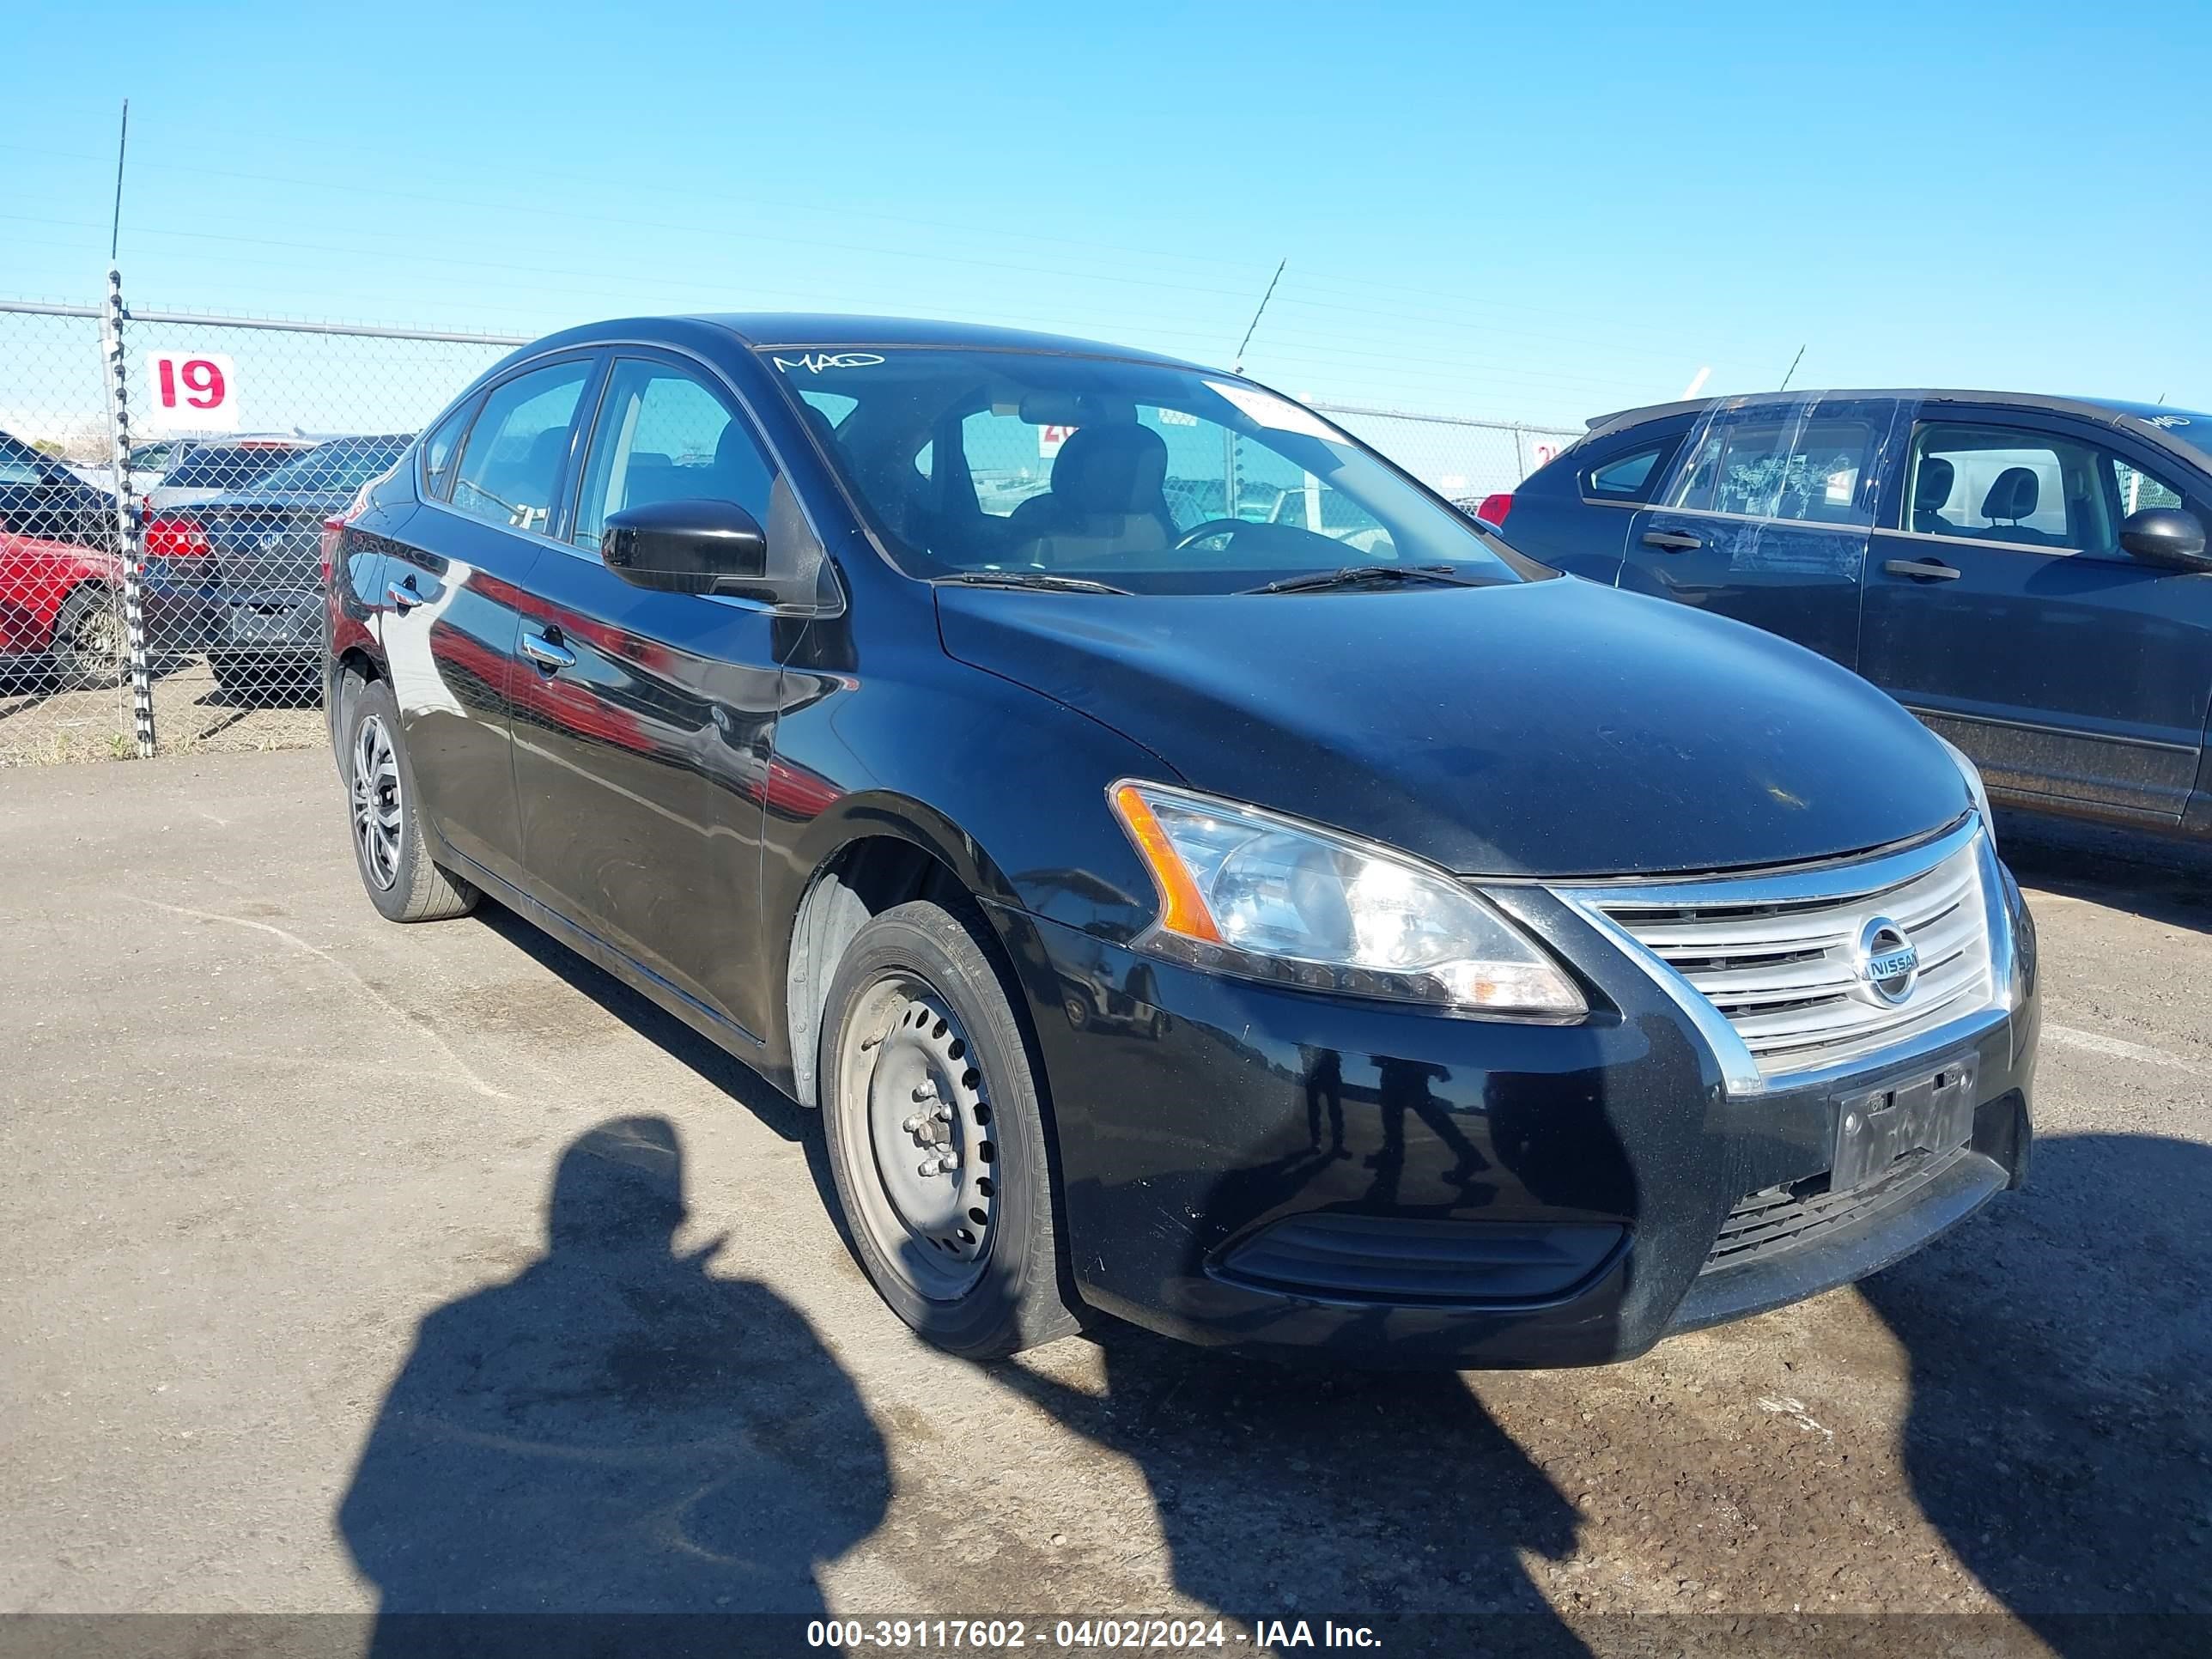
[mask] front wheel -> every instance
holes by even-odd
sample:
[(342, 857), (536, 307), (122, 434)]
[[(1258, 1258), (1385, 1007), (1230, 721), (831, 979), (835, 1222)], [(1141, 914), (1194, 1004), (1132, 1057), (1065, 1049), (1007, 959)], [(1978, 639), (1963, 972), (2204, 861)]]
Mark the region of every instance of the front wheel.
[(896, 907), (871, 920), (851, 940), (830, 984), (818, 1066), (829, 1158), (857, 1257), (881, 1296), (915, 1331), (938, 1346), (974, 1358), (1010, 1354), (1074, 1331), (1078, 1323), (1061, 1290), (1040, 1090), (1020, 1028), (989, 954), (984, 921), (919, 901)]
[(468, 914), (477, 903), (478, 890), (437, 866), (431, 859), (421, 805), (405, 755), (396, 702), (388, 684), (369, 682), (351, 701), (342, 769), (349, 789), (349, 823), (359, 872), (371, 902), (386, 918), (398, 922), (441, 920)]

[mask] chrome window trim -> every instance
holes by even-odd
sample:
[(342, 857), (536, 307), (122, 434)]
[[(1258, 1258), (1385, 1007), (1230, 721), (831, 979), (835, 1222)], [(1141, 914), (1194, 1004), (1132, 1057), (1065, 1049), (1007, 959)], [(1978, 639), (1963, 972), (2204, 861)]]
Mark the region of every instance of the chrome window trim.
[(1877, 532), (1871, 518), (1865, 523), (1797, 519), (1775, 515), (1756, 515), (1712, 509), (1638, 503), (1651, 513), (1725, 520), (1742, 524), (1769, 524), (1788, 526), (1808, 530), (1866, 535)]
[[(1994, 842), (1977, 814), (1971, 813), (1957, 825), (1910, 848), (1856, 862), (1707, 877), (1688, 881), (1631, 878), (1607, 883), (1562, 885), (1550, 890), (1652, 979), (1692, 1024), (1718, 1061), (1728, 1094), (1739, 1098), (1796, 1091), (1887, 1068), (1974, 1036), (2009, 1018), (2013, 1009), (2014, 948)], [(1728, 1018), (1680, 972), (1636, 938), (1608, 912), (1826, 900), (1846, 902), (1901, 884), (1927, 872), (1970, 847), (1975, 848), (1983, 896), (1991, 984), (1991, 1000), (1966, 1014), (1880, 1049), (1825, 1066), (1767, 1074)]]

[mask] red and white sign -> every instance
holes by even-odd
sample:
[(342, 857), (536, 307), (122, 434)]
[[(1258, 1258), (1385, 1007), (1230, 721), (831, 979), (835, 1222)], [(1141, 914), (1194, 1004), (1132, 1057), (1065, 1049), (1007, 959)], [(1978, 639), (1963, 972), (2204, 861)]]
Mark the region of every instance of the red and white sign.
[(1528, 443), (1529, 471), (1533, 471), (1548, 465), (1560, 452), (1562, 446), (1556, 441), (1547, 440), (1530, 440)]
[(1064, 443), (1078, 428), (1073, 426), (1045, 424), (1039, 427), (1039, 452), (1041, 459), (1050, 459), (1056, 457)]
[(149, 432), (235, 431), (239, 424), (238, 388), (234, 362), (228, 354), (155, 351), (148, 353), (149, 414), (140, 424)]

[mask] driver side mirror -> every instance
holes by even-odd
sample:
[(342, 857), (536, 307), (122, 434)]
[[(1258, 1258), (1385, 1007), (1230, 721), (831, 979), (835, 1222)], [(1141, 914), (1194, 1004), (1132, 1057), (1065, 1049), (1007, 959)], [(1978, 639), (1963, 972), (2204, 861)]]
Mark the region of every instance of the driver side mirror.
[(607, 516), (601, 539), (602, 559), (609, 569), (636, 586), (659, 591), (698, 594), (726, 593), (767, 599), (767, 537), (757, 520), (741, 506), (722, 500), (685, 499), (640, 505)]
[(2175, 507), (2148, 507), (2130, 514), (2121, 525), (2119, 540), (2124, 549), (2140, 562), (2179, 571), (2212, 571), (2212, 557), (2207, 556), (2205, 528), (2192, 514)]

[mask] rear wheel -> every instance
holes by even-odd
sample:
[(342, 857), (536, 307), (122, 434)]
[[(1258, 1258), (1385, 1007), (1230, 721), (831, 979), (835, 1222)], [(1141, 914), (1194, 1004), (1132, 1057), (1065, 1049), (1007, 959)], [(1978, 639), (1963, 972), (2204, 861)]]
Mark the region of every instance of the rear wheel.
[(1012, 1353), (1073, 1331), (1078, 1323), (1062, 1292), (1039, 1086), (1012, 1004), (988, 953), (982, 918), (915, 901), (874, 917), (853, 937), (831, 981), (818, 1057), (825, 1132), (836, 1188), (860, 1262), (885, 1301), (922, 1337), (949, 1351), (977, 1358)]
[(70, 591), (57, 614), (50, 651), (56, 677), (65, 690), (110, 689), (120, 684), (125, 672), (125, 636), (116, 594), (110, 587), (87, 584)]
[(386, 684), (372, 681), (351, 702), (343, 767), (348, 788), (349, 827), (359, 872), (371, 901), (386, 919), (399, 921), (441, 920), (464, 915), (475, 908), (477, 889), (439, 867), (431, 860), (419, 801), (405, 756), (396, 703)]

